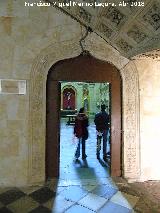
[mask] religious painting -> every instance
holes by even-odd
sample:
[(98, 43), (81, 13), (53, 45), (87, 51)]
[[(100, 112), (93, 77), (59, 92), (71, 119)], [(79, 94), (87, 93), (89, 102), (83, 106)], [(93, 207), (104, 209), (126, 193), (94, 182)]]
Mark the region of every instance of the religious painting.
[(74, 89), (70, 88), (65, 88), (63, 91), (63, 110), (75, 110), (75, 93)]

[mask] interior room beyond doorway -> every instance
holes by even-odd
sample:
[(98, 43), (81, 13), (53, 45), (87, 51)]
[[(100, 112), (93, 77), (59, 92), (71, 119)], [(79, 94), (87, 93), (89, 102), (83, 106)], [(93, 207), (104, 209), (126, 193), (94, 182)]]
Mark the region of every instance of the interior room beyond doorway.
[[(101, 141), (101, 149), (100, 160), (98, 160), (96, 156), (97, 136), (96, 128), (94, 122), (94, 118), (96, 113), (100, 111), (101, 104), (106, 104), (106, 112), (110, 113), (110, 83), (98, 83), (76, 82), (61, 82), (61, 93), (60, 126), (60, 165), (59, 178), (65, 180), (69, 180), (74, 181), (85, 179), (91, 179), (106, 178), (110, 176), (110, 129), (107, 136), (107, 159), (105, 162), (103, 159), (103, 152), (102, 154), (103, 147)], [(88, 126), (89, 136), (86, 142), (86, 150), (87, 158), (84, 160), (82, 160), (82, 156), (77, 160), (75, 160), (74, 155), (78, 140), (73, 133), (74, 123), (74, 119), (78, 112), (81, 107), (85, 107), (85, 112), (89, 119), (89, 128)]]
[[(111, 150), (111, 176), (121, 176), (121, 110), (121, 77), (119, 71), (112, 65), (106, 62), (96, 59), (90, 55), (80, 55), (74, 58), (68, 59), (58, 62), (51, 67), (48, 73), (47, 79), (46, 94), (46, 160), (46, 165), (45, 169), (46, 173), (46, 179), (51, 178), (59, 177), (60, 159), (60, 133), (61, 103), (66, 107), (63, 110), (63, 115), (66, 110), (72, 110), (72, 106), (76, 109), (77, 105), (69, 105), (68, 102), (72, 103), (71, 100), (71, 93), (73, 90), (73, 97), (76, 97), (76, 92), (73, 87), (68, 90), (65, 96), (61, 96), (61, 82), (87, 82), (91, 87), (97, 82), (102, 83), (109, 82), (110, 86), (110, 94), (111, 100), (110, 109), (112, 113), (110, 114), (111, 126), (110, 135), (112, 143)], [(85, 83), (82, 88), (83, 88), (83, 99), (81, 99), (81, 104), (85, 102), (85, 107), (87, 107), (88, 111), (87, 113), (93, 113), (89, 111), (91, 106), (89, 98), (86, 102), (87, 91), (86, 93), (87, 87)], [(92, 92), (92, 96), (95, 97), (95, 92)], [(67, 102), (64, 103), (60, 100), (62, 99)], [(103, 97), (100, 94), (99, 97)]]

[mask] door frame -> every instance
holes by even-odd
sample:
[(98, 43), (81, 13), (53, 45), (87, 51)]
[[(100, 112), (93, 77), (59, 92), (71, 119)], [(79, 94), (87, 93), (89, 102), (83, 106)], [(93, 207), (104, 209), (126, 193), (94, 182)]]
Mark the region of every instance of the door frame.
[(120, 74), (118, 70), (112, 65), (106, 62), (99, 60), (95, 58), (90, 55), (86, 56), (81, 55), (74, 58), (68, 59), (58, 62), (50, 68), (48, 75), (47, 82), (47, 93), (46, 104), (47, 102), (46, 110), (47, 114), (46, 121), (46, 178), (54, 178), (59, 176), (59, 169), (60, 147), (60, 103), (60, 98), (54, 98), (57, 97), (61, 97), (61, 93), (59, 85), (59, 81), (65, 81), (72, 82), (70, 81), (85, 82), (102, 83), (109, 82), (111, 86), (111, 131), (110, 129), (111, 137), (111, 176), (121, 176), (121, 164), (122, 166), (121, 157), (121, 135), (122, 131), (121, 112), (121, 85), (122, 83)]
[[(78, 44), (78, 36), (74, 39), (69, 41), (67, 40), (63, 42), (52, 43), (44, 48), (39, 50), (39, 54), (33, 60), (29, 78), (27, 85), (28, 88), (29, 110), (27, 138), (28, 142), (28, 151), (27, 160), (28, 160), (26, 185), (34, 185), (45, 181), (45, 151), (46, 129), (46, 83), (48, 72), (51, 66), (58, 61), (69, 58), (75, 57), (80, 54), (81, 50)], [(94, 36), (91, 34), (87, 43), (86, 44), (86, 49), (90, 51), (92, 55), (98, 59), (103, 60), (115, 66), (119, 71), (122, 77), (123, 86), (122, 89), (122, 121), (123, 125), (122, 140), (122, 158), (123, 176), (130, 181), (139, 181), (141, 177), (140, 134), (140, 101), (139, 78), (137, 68), (133, 60), (129, 60), (123, 57), (107, 44), (98, 37)]]

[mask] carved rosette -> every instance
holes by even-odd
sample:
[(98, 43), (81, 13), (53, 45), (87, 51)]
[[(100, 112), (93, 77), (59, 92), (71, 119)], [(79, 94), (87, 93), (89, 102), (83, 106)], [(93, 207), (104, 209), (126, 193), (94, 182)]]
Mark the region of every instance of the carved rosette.
[[(77, 38), (76, 41), (68, 41), (54, 44), (50, 46), (43, 50), (35, 60), (34, 64), (33, 64), (30, 76), (30, 131), (29, 154), (29, 165), (28, 180), (29, 184), (37, 183), (45, 180), (45, 143), (46, 121), (46, 81), (48, 72), (50, 67), (58, 61), (63, 59), (75, 57), (80, 54), (79, 38)], [(106, 61), (115, 65), (120, 71), (122, 76), (123, 84), (123, 121), (124, 133), (123, 137), (124, 145), (124, 176), (130, 178), (137, 178), (139, 174), (139, 137), (138, 133), (139, 127), (138, 118), (139, 112), (138, 103), (139, 105), (138, 92), (138, 79), (136, 70), (133, 64), (132, 66), (127, 65), (125, 69), (121, 69), (128, 63), (128, 59), (123, 57), (102, 40), (97, 38), (94, 34), (90, 36), (90, 42), (88, 39), (86, 43), (86, 48), (97, 58)]]

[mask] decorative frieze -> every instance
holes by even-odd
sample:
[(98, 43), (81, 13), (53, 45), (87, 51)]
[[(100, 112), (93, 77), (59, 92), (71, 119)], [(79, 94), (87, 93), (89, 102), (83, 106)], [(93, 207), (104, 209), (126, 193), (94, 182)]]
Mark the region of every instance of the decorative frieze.
[(127, 52), (131, 50), (133, 47), (129, 44), (123, 39), (121, 39), (117, 41), (116, 44), (123, 52)]
[(152, 6), (147, 12), (144, 16), (144, 18), (143, 16), (144, 21), (148, 22), (154, 29), (154, 30), (158, 30), (160, 27), (160, 4), (156, 3), (155, 2)]
[(125, 15), (120, 12), (119, 10), (114, 7), (110, 7), (108, 8), (110, 9), (106, 10), (105, 15), (105, 17), (111, 21), (115, 26), (117, 26), (123, 22), (125, 18)]
[(127, 33), (127, 35), (133, 39), (138, 43), (142, 42), (142, 40), (143, 42), (145, 38), (146, 40), (147, 35), (143, 32), (135, 25), (133, 25), (133, 26)]
[(91, 14), (87, 12), (87, 11), (80, 7), (78, 7), (77, 12), (78, 17), (84, 21), (88, 23), (92, 22), (91, 21), (91, 17), (92, 18)]
[(123, 23), (121, 22), (125, 19), (125, 15), (123, 14), (117, 9), (113, 7), (110, 7), (106, 12), (105, 17), (115, 24), (117, 26), (121, 23)]
[(112, 34), (113, 30), (112, 30), (104, 24), (102, 22), (98, 28), (99, 32), (104, 33), (102, 34), (106, 34), (104, 35), (109, 38)]

